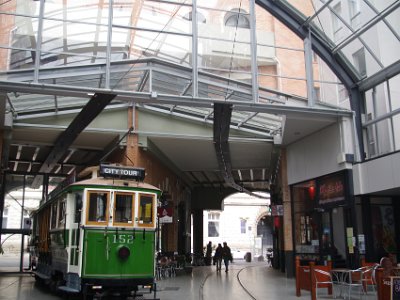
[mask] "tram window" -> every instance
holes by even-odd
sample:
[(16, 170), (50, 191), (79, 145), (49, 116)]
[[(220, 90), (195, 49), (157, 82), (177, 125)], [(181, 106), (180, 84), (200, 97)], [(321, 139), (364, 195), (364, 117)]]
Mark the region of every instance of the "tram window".
[(57, 222), (57, 202), (55, 203), (53, 203), (51, 207), (51, 229), (56, 228)]
[(65, 220), (65, 200), (64, 200), (60, 202), (58, 206), (58, 227), (60, 227), (64, 226)]
[(132, 219), (133, 211), (132, 209), (133, 205), (133, 194), (117, 193), (116, 192), (115, 198), (114, 219), (114, 223), (117, 223), (132, 224)]
[(80, 223), (81, 219), (82, 200), (82, 198), (81, 194), (76, 194), (75, 197), (75, 212), (74, 223)]
[(152, 226), (154, 222), (153, 210), (154, 204), (154, 196), (148, 195), (140, 194), (139, 199), (139, 226)]
[(108, 216), (107, 211), (108, 205), (109, 193), (103, 192), (89, 192), (88, 201), (89, 206), (88, 211), (88, 222), (91, 223), (95, 222), (96, 223), (103, 223), (107, 221)]

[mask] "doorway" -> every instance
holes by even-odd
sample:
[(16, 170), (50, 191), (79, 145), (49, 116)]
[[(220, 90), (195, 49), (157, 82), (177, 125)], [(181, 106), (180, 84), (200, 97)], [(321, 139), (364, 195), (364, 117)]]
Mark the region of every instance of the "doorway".
[(329, 256), (331, 259), (334, 267), (346, 267), (346, 238), (344, 224), (344, 212), (343, 207), (338, 207), (336, 208), (330, 209), (321, 213), (321, 254), (325, 260)]

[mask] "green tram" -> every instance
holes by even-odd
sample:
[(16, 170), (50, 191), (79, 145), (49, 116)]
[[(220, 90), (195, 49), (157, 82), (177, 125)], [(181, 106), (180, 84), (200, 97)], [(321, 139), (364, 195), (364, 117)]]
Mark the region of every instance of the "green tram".
[(33, 271), (36, 279), (46, 283), (55, 291), (62, 291), (68, 293), (80, 293), (84, 299), (90, 299), (96, 296), (117, 293), (123, 298), (137, 295), (138, 288), (156, 296), (155, 275), (156, 212), (158, 199), (161, 193), (159, 189), (144, 182), (144, 169), (107, 165), (88, 168), (80, 174), (78, 182), (72, 178), (68, 178), (49, 194), (48, 200), (40, 202), (40, 206), (33, 216), (33, 226), (30, 249), (34, 264)]

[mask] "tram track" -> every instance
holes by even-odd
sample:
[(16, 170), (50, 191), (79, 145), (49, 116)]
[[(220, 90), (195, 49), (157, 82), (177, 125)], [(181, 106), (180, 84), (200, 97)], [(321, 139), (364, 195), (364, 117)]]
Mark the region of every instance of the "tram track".
[[(256, 266), (248, 266), (238, 269), (230, 269), (230, 272), (234, 271), (237, 272), (235, 277), (237, 282), (241, 288), (244, 293), (248, 295), (250, 300), (257, 300), (257, 299), (245, 285), (240, 278), (240, 273), (245, 270), (250, 268), (254, 268)], [(211, 277), (211, 281), (213, 279), (213, 275), (215, 275), (215, 272), (209, 272), (203, 279), (199, 287), (199, 300), (209, 300), (207, 299), (211, 296), (209, 295), (208, 294), (205, 298), (204, 291), (204, 287), (207, 283), (207, 282)]]
[(243, 289), (251, 298), (251, 299), (256, 300), (257, 300), (244, 285), (240, 279), (240, 276), (239, 276), (242, 271), (249, 268), (253, 268), (255, 266), (247, 266), (249, 267), (245, 267), (241, 269), (240, 269), (236, 276), (239, 283)]

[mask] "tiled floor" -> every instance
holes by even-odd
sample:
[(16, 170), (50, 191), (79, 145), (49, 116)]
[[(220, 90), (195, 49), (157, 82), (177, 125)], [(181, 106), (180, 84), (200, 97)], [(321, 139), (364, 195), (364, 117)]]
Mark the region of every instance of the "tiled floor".
[[(267, 266), (265, 262), (254, 262), (250, 263), (243, 261), (237, 261), (230, 266), (229, 272), (225, 272), (224, 267), (221, 272), (217, 272), (214, 266), (207, 266), (193, 267), (193, 272), (190, 274), (180, 275), (159, 280), (157, 286), (157, 298), (164, 300), (211, 300), (215, 299), (222, 300), (242, 300), (251, 299), (264, 300), (287, 299), (299, 300), (304, 299), (311, 299), (309, 291), (302, 291), (301, 297), (296, 297), (295, 292), (295, 280), (292, 278), (286, 278), (284, 274)], [(62, 299), (61, 296), (53, 294), (47, 290), (35, 284), (34, 278), (28, 275), (13, 275), (0, 273), (0, 300), (25, 300), (36, 299), (45, 300)], [(321, 289), (321, 299), (333, 299), (333, 297), (326, 294), (326, 291)], [(371, 293), (363, 297), (364, 300), (376, 300), (376, 295)], [(153, 295), (146, 295), (145, 299), (151, 299)], [(356, 294), (353, 299), (359, 299)]]

